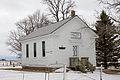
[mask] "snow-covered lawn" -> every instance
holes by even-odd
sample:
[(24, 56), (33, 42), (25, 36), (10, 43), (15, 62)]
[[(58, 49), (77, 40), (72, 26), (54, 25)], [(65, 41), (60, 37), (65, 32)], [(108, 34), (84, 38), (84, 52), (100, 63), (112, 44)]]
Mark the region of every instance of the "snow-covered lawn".
[[(110, 74), (108, 74), (102, 73), (102, 80), (120, 80), (120, 75)], [(83, 74), (89, 77), (91, 77), (95, 79), (96, 80), (100, 80), (100, 72), (101, 71), (97, 70), (93, 73), (91, 73)]]
[[(24, 71), (25, 72), (21, 71), (5, 70), (0, 70), (0, 80), (40, 80), (45, 80), (45, 73), (39, 72), (26, 72)], [(99, 78), (100, 72), (101, 71), (97, 70), (93, 73), (89, 73), (91, 72), (85, 73), (78, 72), (72, 71), (70, 71), (66, 73), (66, 80), (101, 80)], [(49, 76), (49, 80), (63, 80), (63, 73), (50, 73)], [(104, 80), (120, 80), (120, 75), (113, 75), (102, 73), (103, 79)], [(46, 80), (48, 80), (48, 74), (47, 75), (46, 74), (47, 78)], [(24, 79), (23, 78), (23, 72), (24, 74)], [(19, 66), (18, 68), (20, 68)]]

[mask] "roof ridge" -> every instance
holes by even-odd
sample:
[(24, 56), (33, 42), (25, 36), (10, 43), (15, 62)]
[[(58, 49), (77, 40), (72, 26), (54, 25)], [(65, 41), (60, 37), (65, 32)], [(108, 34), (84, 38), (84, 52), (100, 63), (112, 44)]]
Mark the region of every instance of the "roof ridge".
[(69, 17), (65, 19), (58, 22), (55, 22), (42, 27), (38, 28), (38, 29), (46, 27), (50, 25), (51, 25), (61, 22), (70, 18), (74, 18), (73, 17)]
[(74, 17), (68, 17), (71, 18), (71, 19), (67, 21), (63, 24), (60, 26), (55, 30), (50, 33), (52, 33), (58, 29), (65, 24), (75, 17), (74, 15)]

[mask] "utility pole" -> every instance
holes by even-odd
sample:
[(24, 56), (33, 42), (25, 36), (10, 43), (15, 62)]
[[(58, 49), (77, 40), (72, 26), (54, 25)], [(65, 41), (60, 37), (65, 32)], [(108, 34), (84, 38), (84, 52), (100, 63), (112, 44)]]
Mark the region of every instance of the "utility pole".
[(102, 63), (101, 61), (101, 65), (100, 74), (100, 80), (102, 80)]
[(24, 80), (24, 70), (23, 72), (23, 80)]
[(64, 65), (64, 73), (63, 80), (65, 80), (66, 76), (66, 65)]

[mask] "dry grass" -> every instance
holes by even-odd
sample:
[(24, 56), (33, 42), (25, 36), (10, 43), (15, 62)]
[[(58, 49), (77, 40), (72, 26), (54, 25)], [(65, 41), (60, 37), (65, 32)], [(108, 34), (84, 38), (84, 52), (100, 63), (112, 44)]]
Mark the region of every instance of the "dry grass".
[[(1, 70), (10, 70), (21, 71), (34, 72), (48, 72), (47, 70), (40, 69), (40, 70), (28, 69), (16, 68), (4, 68), (0, 69)], [(50, 72), (54, 72), (55, 70), (51, 71), (49, 71)], [(71, 70), (66, 70), (66, 72), (67, 72)], [(59, 73), (59, 72), (58, 71), (58, 73)], [(61, 72), (60, 71), (60, 73), (61, 73)]]
[[(15, 68), (4, 68), (0, 69), (1, 70), (11, 70), (20, 71), (33, 72), (47, 72), (44, 70), (39, 70), (27, 69)], [(103, 70), (103, 72), (107, 74), (111, 74), (120, 75), (120, 70)]]
[(103, 72), (107, 74), (111, 74), (120, 75), (120, 70), (103, 70)]
[(6, 69), (0, 69), (1, 70), (10, 70), (21, 71), (34, 72), (46, 72), (43, 70), (38, 70), (26, 69), (14, 68), (8, 68)]

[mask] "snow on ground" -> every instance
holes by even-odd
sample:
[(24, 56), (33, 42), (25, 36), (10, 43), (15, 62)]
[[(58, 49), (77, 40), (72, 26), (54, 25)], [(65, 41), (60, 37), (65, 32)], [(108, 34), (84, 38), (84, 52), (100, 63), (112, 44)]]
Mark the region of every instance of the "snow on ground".
[[(41, 80), (45, 80), (45, 74), (46, 73), (38, 72), (24, 72), (26, 71), (22, 72), (24, 71), (20, 71), (6, 70), (0, 70), (0, 80)], [(89, 73), (91, 72), (85, 73), (78, 72), (72, 71), (70, 71), (66, 73), (66, 80), (101, 80), (99, 78), (100, 72), (101, 71), (97, 70), (93, 73)], [(50, 73), (49, 76), (49, 80), (63, 80), (63, 73)], [(104, 80), (120, 80), (120, 75), (113, 75), (102, 73), (103, 79)], [(48, 80), (48, 74), (46, 74), (47, 77), (46, 80)], [(24, 75), (24, 79), (23, 78), (23, 73)]]
[[(10, 65), (10, 61), (0, 61), (0, 76), (0, 80), (41, 80), (45, 80), (45, 73), (39, 72), (28, 72), (22, 71), (6, 70), (1, 70), (1, 69), (12, 68), (22, 68), (21, 66), (17, 66), (13, 67), (13, 65)], [(100, 69), (96, 68), (98, 69), (93, 73), (89, 72), (85, 73), (83, 73), (76, 71), (70, 71), (66, 73), (66, 80), (100, 80)], [(58, 72), (56, 73), (50, 73), (49, 76), (49, 80), (63, 80), (63, 73), (64, 68), (59, 68), (61, 69), (58, 69), (54, 72)], [(120, 75), (115, 75), (102, 73), (102, 80), (120, 80)], [(14, 61), (12, 61), (12, 63), (17, 64), (19, 63)], [(48, 80), (48, 73), (47, 72), (46, 77), (47, 75), (46, 80)], [(24, 79), (23, 78), (23, 73), (24, 75)], [(63, 72), (61, 73), (57, 73), (59, 72)]]
[[(120, 80), (120, 75), (114, 75), (116, 74), (111, 75), (113, 74), (108, 74), (102, 73), (102, 80)], [(89, 72), (85, 74), (82, 75), (84, 75), (92, 78), (96, 80), (100, 80), (100, 72), (101, 71), (97, 70), (93, 73), (89, 73)]]
[[(64, 72), (64, 68), (60, 68), (54, 71), (57, 73), (63, 73)], [(70, 71), (70, 69), (66, 68), (66, 71)]]
[[(45, 73), (35, 72), (26, 72), (18, 71), (4, 70), (0, 70), (0, 80), (23, 80), (23, 72), (24, 74), (24, 80), (45, 80)], [(90, 79), (90, 78), (80, 74), (77, 73), (73, 73), (70, 72), (66, 73), (66, 80), (92, 80), (94, 79)], [(50, 73), (49, 76), (49, 80), (63, 80), (63, 73)], [(47, 80), (48, 80), (48, 78), (47, 76)], [(48, 74), (46, 75), (48, 76)]]

